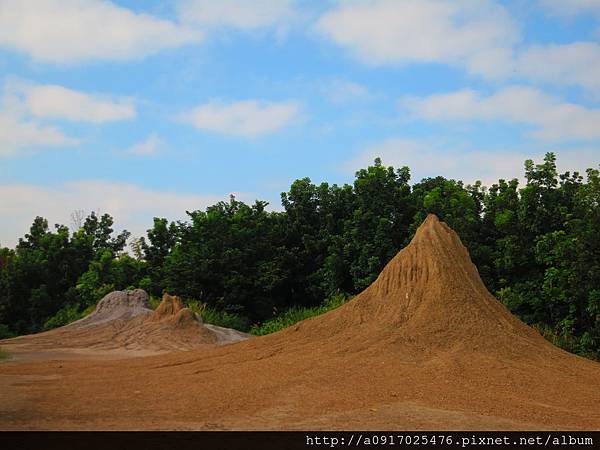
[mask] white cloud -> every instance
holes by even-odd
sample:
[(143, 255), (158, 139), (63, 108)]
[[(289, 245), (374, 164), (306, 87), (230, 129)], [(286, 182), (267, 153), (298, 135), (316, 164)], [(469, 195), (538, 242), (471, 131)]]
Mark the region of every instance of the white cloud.
[(78, 141), (63, 134), (61, 130), (52, 126), (44, 126), (39, 124), (34, 121), (28, 121), (4, 112), (0, 112), (0, 156), (4, 156), (14, 154), (24, 150), (28, 150), (45, 147), (58, 147), (72, 145), (76, 144)]
[(358, 101), (366, 101), (371, 100), (374, 96), (367, 87), (361, 84), (346, 80), (338, 79), (324, 85), (324, 90), (328, 99), (334, 103), (346, 103)]
[(0, 46), (28, 53), (35, 60), (58, 63), (74, 63), (89, 60), (122, 60), (140, 58), (164, 49), (201, 41), (202, 35), (199, 31), (145, 14), (138, 14), (107, 1), (95, 0), (0, 0)]
[(514, 53), (511, 48), (494, 48), (487, 51), (478, 53), (470, 57), (466, 62), (466, 70), (472, 74), (481, 76), (488, 79), (499, 80), (508, 78), (514, 75), (516, 70), (515, 66)]
[(249, 30), (272, 26), (280, 26), (291, 19), (294, 14), (294, 0), (216, 0), (181, 0), (178, 5), (178, 15), (181, 21), (194, 23), (209, 27), (217, 27), (224, 26), (237, 28), (245, 30)]
[[(115, 230), (128, 229), (135, 236), (142, 236), (151, 225), (153, 216), (166, 217), (172, 220), (183, 220), (187, 218), (185, 212), (204, 208), (219, 201), (227, 199), (228, 195), (203, 195), (188, 193), (159, 191), (127, 183), (111, 181), (88, 181), (67, 182), (61, 186), (49, 187), (28, 184), (0, 185), (0, 215), (3, 219), (3, 224), (0, 230), (0, 244), (4, 246), (14, 246), (18, 238), (27, 232), (35, 216), (39, 215), (47, 218), (51, 226), (55, 223), (70, 225), (70, 214), (75, 210), (94, 211), (111, 214), (115, 220)], [(236, 194), (236, 197), (243, 199), (245, 194)]]
[(508, 48), (491, 50), (485, 53), (475, 55), (466, 62), (466, 68), (470, 73), (479, 75), (489, 79), (522, 79), (531, 82), (543, 82), (561, 86), (576, 86), (581, 87), (598, 96), (600, 95), (600, 45), (594, 42), (575, 42), (567, 44), (530, 45), (517, 53)]
[(108, 99), (102, 96), (89, 94), (69, 89), (56, 85), (29, 85), (23, 91), (25, 106), (32, 115), (39, 117), (53, 119), (64, 119), (83, 122), (100, 123), (131, 119), (137, 115), (134, 107), (129, 101)]
[[(526, 153), (512, 150), (480, 151), (449, 150), (449, 146), (432, 141), (400, 138), (393, 138), (367, 147), (360, 151), (358, 156), (344, 164), (344, 169), (349, 172), (353, 172), (360, 168), (372, 165), (375, 158), (380, 156), (384, 165), (391, 165), (397, 168), (407, 165), (411, 170), (411, 182), (415, 183), (426, 177), (444, 176), (470, 183), (480, 180), (487, 187), (501, 179), (509, 180), (516, 177), (523, 183), (524, 161), (529, 158), (541, 163), (545, 152), (536, 151)], [(587, 167), (598, 167), (598, 149), (584, 148), (577, 148), (557, 152), (557, 165), (560, 172), (576, 170), (583, 174)]]
[(516, 62), (515, 73), (533, 81), (542, 81), (562, 85), (576, 85), (581, 86), (590, 91), (600, 95), (600, 45), (592, 42), (578, 42), (564, 45), (533, 45), (520, 54)]
[(200, 129), (223, 134), (250, 137), (254, 137), (274, 132), (287, 126), (299, 118), (300, 108), (296, 102), (271, 102), (256, 100), (247, 100), (226, 104), (218, 101), (214, 101), (201, 105), (189, 112), (182, 115), (181, 119)]
[(125, 154), (126, 153), (134, 155), (143, 156), (152, 155), (158, 153), (164, 145), (163, 141), (160, 138), (157, 133), (152, 133), (145, 140), (134, 145), (125, 150)]
[(422, 98), (411, 97), (402, 99), (400, 104), (417, 118), (434, 121), (469, 120), (498, 120), (531, 125), (534, 129), (531, 134), (537, 138), (550, 141), (573, 140), (587, 140), (600, 139), (600, 109), (592, 109), (570, 103), (562, 102), (555, 97), (543, 93), (533, 88), (517, 86), (511, 86), (503, 89), (489, 96), (484, 96), (472, 90), (465, 90), (444, 94), (437, 94)]
[[(338, 3), (337, 7), (323, 15), (318, 21), (316, 29), (339, 45), (346, 48), (361, 61), (374, 65), (398, 65), (425, 62), (430, 62), (461, 66), (469, 73), (496, 80), (519, 78), (535, 82), (549, 82), (557, 85), (580, 86), (600, 96), (600, 45), (594, 42), (577, 42), (560, 45), (534, 45), (518, 53), (513, 48), (519, 41), (520, 34), (517, 26), (503, 6), (490, 0), (459, 0), (455, 1), (433, 0), (356, 0)], [(590, 13), (600, 15), (600, 0), (542, 0), (542, 4), (548, 11), (563, 15)]]
[(387, 0), (365, 1), (356, 0), (347, 2), (339, 2), (337, 7), (320, 18), (316, 27), (318, 31), (349, 50), (358, 58), (364, 62), (377, 65), (388, 64), (402, 64), (414, 62), (430, 62), (472, 65), (477, 71), (491, 67), (495, 70), (492, 56), (505, 51), (518, 39), (518, 30), (509, 15), (503, 7), (487, 0), (459, 0), (450, 2), (441, 0)]
[(6, 82), (3, 88), (0, 111), (0, 155), (14, 154), (21, 151), (47, 147), (59, 147), (77, 144), (79, 140), (67, 136), (57, 127), (44, 124), (40, 119), (64, 119), (72, 121), (99, 123), (130, 119), (136, 117), (136, 111), (131, 102), (124, 100), (116, 100), (103, 96), (89, 94), (72, 90), (56, 85), (36, 85), (18, 80)]

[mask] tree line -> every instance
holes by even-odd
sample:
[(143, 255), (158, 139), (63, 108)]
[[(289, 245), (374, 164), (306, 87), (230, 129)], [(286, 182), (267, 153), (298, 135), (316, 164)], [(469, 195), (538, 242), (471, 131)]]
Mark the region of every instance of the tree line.
[(600, 357), (600, 174), (596, 168), (587, 169), (585, 177), (576, 172), (558, 174), (555, 155), (549, 152), (541, 163), (525, 162), (525, 184), (521, 187), (517, 179), (499, 181), (487, 189), (479, 181), (471, 185), (443, 177), (427, 178), (411, 185), (409, 168), (385, 167), (378, 158), (373, 165), (358, 171), (352, 184), (314, 184), (309, 178), (297, 179), (281, 197), (283, 211), (268, 211), (263, 200), (249, 205), (234, 199), (188, 213), (188, 220), (175, 222), (156, 217), (146, 236), (132, 241), (131, 252), (123, 251), (130, 236), (127, 230), (115, 235), (112, 216), (91, 213), (73, 233), (64, 224), (50, 228), (46, 219), (38, 217), (14, 249), (0, 248), (0, 337), (30, 333), (64, 324), (90, 311), (99, 299), (111, 290), (140, 287), (157, 297), (166, 291), (241, 319), (241, 328), (277, 317), (291, 307), (316, 307), (334, 296), (357, 294), (375, 280), (386, 263), (407, 243), (428, 213), (435, 213), (460, 235), (490, 292), (527, 323), (537, 327), (550, 340), (568, 350), (596, 358)]

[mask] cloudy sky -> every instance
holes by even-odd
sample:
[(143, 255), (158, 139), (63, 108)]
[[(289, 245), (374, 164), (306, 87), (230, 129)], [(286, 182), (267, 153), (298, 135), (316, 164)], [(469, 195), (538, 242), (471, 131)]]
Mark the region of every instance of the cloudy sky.
[(538, 159), (547, 151), (557, 152), (561, 170), (580, 170), (600, 164), (600, 0), (383, 0), (379, 1), (223, 0), (112, 0), (0, 0), (0, 245), (13, 246), (37, 214), (67, 225), (74, 210), (109, 212), (116, 218), (118, 229), (127, 228), (139, 237), (149, 226), (154, 215), (183, 220), (186, 210), (202, 209), (233, 194), (245, 201), (263, 198), (279, 209), (279, 195), (294, 179), (309, 176), (313, 181), (352, 182), (354, 172), (380, 155), (385, 164), (410, 166), (415, 180), (436, 175), (487, 182), (521, 176), (524, 158)]

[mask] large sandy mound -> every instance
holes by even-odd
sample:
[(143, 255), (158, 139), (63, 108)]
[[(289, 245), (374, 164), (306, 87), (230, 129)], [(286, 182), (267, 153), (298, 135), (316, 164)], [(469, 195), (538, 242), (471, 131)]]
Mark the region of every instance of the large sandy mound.
[(94, 312), (82, 319), (63, 327), (46, 332), (17, 338), (5, 341), (4, 346), (9, 349), (25, 350), (30, 352), (51, 350), (56, 352), (77, 350), (94, 351), (112, 351), (113, 354), (122, 351), (143, 355), (167, 351), (186, 350), (201, 347), (226, 344), (246, 339), (250, 336), (240, 332), (219, 327), (203, 325), (201, 318), (188, 308), (184, 308), (180, 299), (166, 293), (155, 312), (151, 309), (146, 292), (140, 289), (130, 291), (113, 291), (100, 300)]
[(314, 338), (338, 340), (340, 346), (356, 350), (376, 339), (393, 339), (393, 352), (402, 351), (410, 358), (455, 350), (484, 352), (491, 357), (539, 358), (541, 352), (561, 353), (546, 341), (535, 331), (516, 318), (487, 291), (466, 249), (455, 232), (433, 215), (429, 215), (417, 232), (410, 244), (396, 255), (385, 267), (375, 282), (349, 303), (331, 313), (301, 323), (285, 332), (291, 336), (300, 331)]
[[(600, 429), (600, 364), (561, 351), (517, 319), (487, 292), (457, 235), (431, 214), (418, 230), (412, 242), (393, 259), (369, 288), (339, 309), (302, 322), (280, 332), (234, 345), (125, 361), (66, 364), (59, 370), (47, 364), (4, 366), (7, 374), (49, 377), (34, 391), (17, 384), (10, 387), (30, 401), (22, 406), (13, 402), (7, 406), (17, 408), (13, 416), (0, 415), (0, 428), (135, 429), (553, 429)], [(172, 390), (173, 384), (186, 389)]]

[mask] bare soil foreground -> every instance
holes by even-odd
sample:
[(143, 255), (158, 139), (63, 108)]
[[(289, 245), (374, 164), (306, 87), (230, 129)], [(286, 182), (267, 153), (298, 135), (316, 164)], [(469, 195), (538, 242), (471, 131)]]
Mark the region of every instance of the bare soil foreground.
[[(0, 363), (0, 429), (104, 430), (245, 429), (506, 429), (600, 429), (600, 364), (567, 353), (551, 345), (536, 332), (519, 321), (488, 293), (458, 236), (431, 214), (419, 229), (412, 242), (393, 259), (371, 286), (343, 307), (271, 335), (222, 346), (204, 346), (193, 350), (164, 353), (153, 356), (107, 360), (52, 356), (35, 360), (14, 358)], [(20, 341), (32, 352), (40, 351), (30, 336)], [(0, 344), (12, 352), (9, 341)], [(61, 351), (41, 345), (44, 351)], [(61, 346), (74, 346), (65, 339)]]

